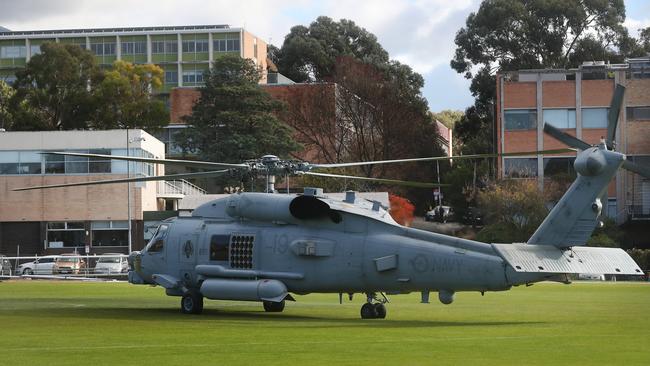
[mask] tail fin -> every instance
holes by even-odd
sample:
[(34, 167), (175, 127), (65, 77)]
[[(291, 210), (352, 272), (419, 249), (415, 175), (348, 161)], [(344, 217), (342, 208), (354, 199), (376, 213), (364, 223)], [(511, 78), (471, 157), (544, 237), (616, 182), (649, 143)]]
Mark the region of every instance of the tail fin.
[(544, 245), (550, 245), (561, 248), (584, 245), (596, 227), (598, 218), (602, 210), (602, 203), (600, 198), (606, 191), (609, 183), (625, 160), (625, 155), (612, 151), (608, 151), (604, 143), (599, 146), (589, 148), (579, 153), (574, 164), (578, 177), (528, 241), (527, 244)]

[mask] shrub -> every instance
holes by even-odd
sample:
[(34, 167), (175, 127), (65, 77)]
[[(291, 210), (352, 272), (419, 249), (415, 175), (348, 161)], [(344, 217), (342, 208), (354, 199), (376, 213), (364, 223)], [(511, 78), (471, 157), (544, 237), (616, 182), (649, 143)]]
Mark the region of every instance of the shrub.
[(406, 226), (410, 226), (411, 222), (413, 221), (415, 206), (409, 202), (406, 198), (391, 194), (389, 194), (390, 210), (389, 212), (393, 219), (400, 224)]

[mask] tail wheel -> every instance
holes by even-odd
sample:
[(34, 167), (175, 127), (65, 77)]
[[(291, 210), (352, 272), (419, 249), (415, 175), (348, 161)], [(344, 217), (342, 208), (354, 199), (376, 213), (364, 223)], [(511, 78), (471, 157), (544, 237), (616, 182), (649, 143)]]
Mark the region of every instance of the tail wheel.
[(191, 291), (186, 293), (182, 296), (181, 303), (181, 311), (186, 314), (200, 314), (203, 309), (203, 296), (199, 292)]
[(285, 305), (285, 301), (283, 300), (280, 302), (263, 301), (264, 310), (267, 312), (282, 312), (284, 309)]

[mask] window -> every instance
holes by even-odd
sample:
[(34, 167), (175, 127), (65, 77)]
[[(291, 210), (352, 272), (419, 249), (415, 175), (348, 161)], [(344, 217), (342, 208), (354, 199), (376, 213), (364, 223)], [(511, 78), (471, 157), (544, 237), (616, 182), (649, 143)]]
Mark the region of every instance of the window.
[(228, 40), (227, 41), (227, 51), (239, 51), (240, 49), (240, 43), (239, 39), (230, 39)]
[(177, 84), (178, 82), (178, 72), (176, 71), (165, 71), (165, 84)]
[[(89, 162), (88, 173), (111, 173), (111, 159), (102, 158), (98, 157), (90, 157)], [(98, 149), (96, 150), (89, 150), (89, 153), (92, 154), (111, 155), (111, 151), (107, 149)]]
[(210, 261), (229, 261), (229, 249), (230, 235), (214, 235), (211, 237), (210, 248)]
[(45, 174), (65, 174), (65, 160), (64, 156), (58, 155), (45, 155)]
[(48, 247), (53, 248), (85, 246), (85, 227), (83, 222), (49, 222), (47, 225), (47, 239)]
[(213, 52), (232, 52), (240, 50), (240, 39), (219, 39), (213, 41)]
[(26, 57), (26, 47), (24, 46), (2, 46), (4, 47), (0, 47), (0, 58), (22, 58)]
[(201, 70), (190, 70), (188, 71), (183, 71), (183, 83), (189, 83), (187, 84), (198, 83), (203, 83), (204, 80), (203, 75), (203, 71)]
[(544, 170), (544, 177), (560, 176), (575, 177), (576, 174), (573, 168), (573, 164), (575, 160), (575, 157), (556, 157), (552, 158), (543, 158)]
[(537, 176), (537, 158), (505, 158), (504, 161), (504, 172), (506, 177), (513, 178), (529, 178)]
[(128, 221), (97, 221), (95, 222), (91, 222), (92, 238), (92, 246), (128, 246)]
[(168, 53), (177, 53), (178, 51), (178, 42), (176, 41), (165, 41), (165, 52)]
[(31, 45), (30, 48), (30, 55), (33, 56), (40, 54), (41, 54), (41, 46), (39, 45)]
[(569, 129), (576, 128), (576, 113), (575, 109), (544, 109), (543, 112), (543, 118), (544, 122), (557, 128), (564, 129)]
[(582, 128), (607, 128), (607, 120), (608, 108), (582, 108)]
[(195, 52), (195, 41), (184, 41), (182, 42), (183, 48), (183, 52)]
[(127, 55), (142, 54), (146, 54), (146, 42), (140, 41), (142, 42), (122, 42), (121, 45), (121, 50), (122, 54)]
[(208, 40), (197, 40), (196, 43), (196, 51), (197, 53), (202, 52), (208, 52)]
[(220, 39), (222, 40), (214, 40), (213, 42), (213, 46), (214, 52), (226, 52), (227, 44), (227, 43), (225, 39)]
[(168, 225), (164, 224), (161, 224), (153, 237), (149, 242), (145, 250), (151, 253), (158, 252), (162, 252), (164, 248), (164, 241), (168, 231)]
[(6, 175), (15, 174), (41, 174), (41, 163), (42, 157), (37, 151), (5, 151), (0, 153), (0, 174)]
[(504, 111), (505, 130), (526, 130), (535, 129), (537, 124), (536, 125), (537, 115), (536, 110), (531, 109), (529, 110), (508, 110)]
[(92, 53), (99, 56), (104, 54), (104, 51), (103, 44), (99, 43), (91, 43), (90, 45), (90, 49)]
[(650, 107), (646, 106), (647, 107), (627, 107), (627, 120), (633, 121), (644, 120), (650, 120)]
[(164, 42), (162, 41), (152, 41), (151, 44), (152, 49), (152, 53), (156, 54), (160, 54), (164, 53)]

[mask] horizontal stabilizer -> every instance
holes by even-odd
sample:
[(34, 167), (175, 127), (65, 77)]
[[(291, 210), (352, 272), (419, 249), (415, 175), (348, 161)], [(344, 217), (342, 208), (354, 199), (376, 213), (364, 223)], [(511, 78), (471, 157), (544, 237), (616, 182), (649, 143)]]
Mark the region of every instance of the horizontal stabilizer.
[(537, 273), (555, 273), (578, 274), (582, 273), (601, 274), (643, 275), (642, 271), (633, 259), (623, 250), (619, 248), (586, 247), (578, 246), (565, 249), (561, 249), (554, 246), (521, 244), (491, 244), (500, 255), (516, 272)]

